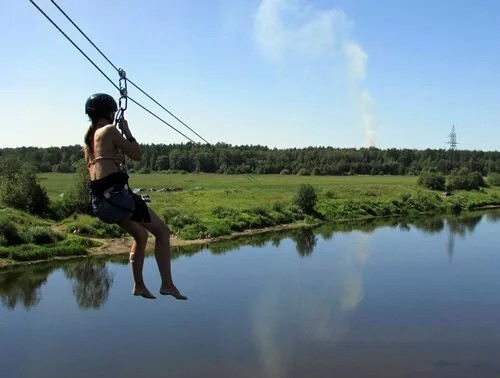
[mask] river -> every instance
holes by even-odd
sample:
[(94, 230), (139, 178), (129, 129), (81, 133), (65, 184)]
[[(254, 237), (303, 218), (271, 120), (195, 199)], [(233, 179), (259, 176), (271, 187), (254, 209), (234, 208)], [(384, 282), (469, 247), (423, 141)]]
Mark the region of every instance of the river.
[[(425, 218), (352, 224), (308, 230), (304, 229), (264, 235), (178, 252), (173, 262), (174, 280), (189, 298), (187, 302), (159, 296), (155, 301), (131, 296), (132, 280), (126, 256), (107, 258), (87, 258), (8, 268), (0, 271), (0, 377), (374, 377), (500, 377), (500, 249), (497, 244), (500, 232), (500, 211), (492, 211), (445, 218)], [(157, 294), (160, 283), (154, 258), (150, 255), (145, 261), (144, 278), (150, 289)]]

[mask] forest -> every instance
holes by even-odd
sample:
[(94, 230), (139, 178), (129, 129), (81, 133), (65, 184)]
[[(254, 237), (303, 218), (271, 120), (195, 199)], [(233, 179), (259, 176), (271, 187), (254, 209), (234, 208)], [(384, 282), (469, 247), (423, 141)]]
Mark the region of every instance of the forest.
[[(164, 171), (177, 172), (194, 172), (236, 174), (279, 174), (312, 175), (418, 175), (424, 171), (436, 171), (446, 175), (458, 168), (467, 168), (486, 176), (492, 173), (500, 173), (500, 152), (492, 151), (429, 149), (422, 150), (412, 149), (380, 149), (375, 147), (359, 148), (314, 147), (279, 149), (256, 145), (247, 145), (235, 146), (223, 143), (208, 145), (189, 143), (185, 144), (142, 144), (143, 158), (139, 161), (126, 160), (130, 172), (145, 173)], [(81, 145), (58, 147), (21, 147), (0, 149), (0, 158), (11, 156), (33, 165), (38, 173), (51, 172), (70, 173), (75, 171), (75, 163), (83, 157)]]

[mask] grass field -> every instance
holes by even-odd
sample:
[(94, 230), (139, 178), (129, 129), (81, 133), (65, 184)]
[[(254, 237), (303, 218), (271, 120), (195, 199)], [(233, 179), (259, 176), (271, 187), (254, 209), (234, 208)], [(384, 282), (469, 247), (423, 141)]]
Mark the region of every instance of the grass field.
[[(221, 205), (239, 210), (260, 206), (271, 206), (277, 202), (290, 203), (302, 183), (309, 183), (317, 189), (320, 196), (325, 195), (339, 199), (368, 198), (376, 197), (383, 201), (418, 190), (416, 184), (417, 178), (412, 176), (317, 176), (251, 175), (187, 174), (154, 174), (131, 174), (130, 185), (134, 188), (142, 188), (147, 190), (143, 193), (149, 194), (152, 201), (150, 205), (155, 211), (162, 212), (169, 208), (183, 210), (200, 215), (209, 212), (215, 207)], [(50, 198), (54, 199), (72, 185), (74, 176), (70, 174), (48, 173), (39, 176), (40, 182), (46, 189)], [(180, 188), (180, 191), (162, 193), (154, 191), (163, 188)]]
[[(409, 212), (424, 213), (433, 213), (445, 212), (449, 209), (458, 210), (469, 209), (483, 205), (498, 204), (500, 200), (500, 191), (498, 187), (469, 192), (458, 192), (448, 198), (444, 198), (442, 193), (423, 189), (417, 186), (417, 177), (413, 176), (304, 176), (282, 175), (251, 175), (191, 174), (171, 174), (154, 173), (150, 174), (131, 174), (130, 183), (133, 188), (142, 188), (144, 194), (148, 194), (151, 199), (150, 207), (161, 216), (168, 218), (165, 214), (173, 216), (180, 214), (194, 216), (205, 222), (214, 219), (214, 209), (222, 207), (226, 213), (234, 213), (249, 212), (258, 214), (290, 207), (300, 185), (304, 183), (312, 184), (318, 194), (317, 210), (328, 220), (376, 216), (403, 215)], [(39, 176), (40, 182), (47, 190), (50, 198), (54, 200), (74, 183), (73, 174), (64, 174), (50, 173)], [(177, 191), (158, 192), (163, 188)], [(283, 222), (275, 219), (272, 223)]]
[[(196, 239), (226, 235), (236, 232), (300, 222), (305, 223), (329, 222), (339, 224), (344, 221), (374, 219), (378, 217), (405, 216), (409, 217), (457, 212), (474, 209), (489, 205), (500, 205), (500, 187), (492, 187), (470, 192), (458, 191), (447, 197), (440, 192), (423, 189), (417, 185), (417, 176), (320, 176), (262, 175), (174, 174), (154, 173), (150, 174), (132, 174), (130, 180), (132, 188), (142, 188), (141, 194), (148, 194), (151, 199), (150, 207), (168, 223), (173, 232), (182, 239)], [(20, 261), (49, 258), (53, 256), (60, 256), (85, 254), (90, 241), (79, 236), (97, 237), (119, 237), (122, 232), (118, 226), (104, 224), (95, 217), (74, 214), (66, 219), (58, 221), (37, 218), (13, 209), (0, 208), (0, 237), (0, 260), (10, 259)], [(57, 206), (62, 194), (71, 189), (77, 180), (75, 174), (39, 174), (39, 182), (47, 191), (53, 206)], [(319, 196), (314, 213), (305, 214), (294, 202), (300, 186), (305, 183), (312, 185)], [(78, 236), (69, 235), (78, 229)]]

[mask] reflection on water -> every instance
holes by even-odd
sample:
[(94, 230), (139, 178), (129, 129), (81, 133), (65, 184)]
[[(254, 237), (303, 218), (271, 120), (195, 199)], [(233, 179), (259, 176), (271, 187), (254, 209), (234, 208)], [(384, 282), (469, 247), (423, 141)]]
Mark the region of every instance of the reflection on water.
[(106, 302), (114, 279), (106, 267), (105, 262), (95, 262), (88, 259), (83, 262), (74, 263), (64, 266), (63, 270), (67, 278), (73, 280), (72, 290), (75, 298), (80, 308), (91, 308), (98, 309)]
[(23, 305), (27, 310), (40, 302), (40, 288), (47, 280), (48, 275), (56, 268), (52, 266), (31, 266), (13, 269), (13, 270), (0, 273), (0, 299), (5, 307), (10, 309), (14, 309), (18, 303)]
[[(493, 247), (500, 211), (457, 216), (342, 223), (334, 226), (288, 230), (176, 250), (173, 270), (182, 287), (194, 299), (181, 304), (168, 298), (145, 302), (130, 295), (131, 278), (126, 256), (75, 259), (6, 269), (0, 272), (0, 346), (0, 355), (8, 356), (6, 364), (0, 364), (0, 376), (82, 376), (107, 377), (164, 376), (183, 377), (206, 376), (281, 377), (351, 377), (498, 377), (500, 370), (496, 357), (500, 343), (500, 279), (498, 273), (500, 257)], [(157, 277), (153, 259), (146, 259), (145, 278)], [(130, 359), (131, 345), (140, 345), (134, 351), (136, 359)], [(76, 343), (79, 353), (65, 353)]]
[[(25, 309), (29, 309), (37, 305), (41, 299), (41, 288), (47, 281), (49, 276), (56, 270), (62, 270), (67, 278), (73, 282), (73, 296), (81, 309), (90, 308), (98, 309), (106, 302), (113, 282), (113, 278), (102, 258), (87, 258), (75, 260), (49, 262), (9, 268), (0, 271), (0, 301), (9, 309), (13, 309), (18, 305), (22, 305)], [(123, 258), (114, 257), (113, 261), (123, 261)]]
[[(387, 226), (408, 232), (413, 227), (425, 233), (432, 234), (442, 232), (446, 226), (448, 236), (446, 252), (451, 262), (453, 255), (456, 236), (464, 238), (473, 232), (483, 217), (489, 222), (497, 222), (500, 218), (500, 212), (492, 212), (469, 214), (445, 218), (439, 217), (417, 218), (410, 220), (387, 219), (358, 222), (347, 222), (339, 224), (322, 226), (316, 229), (304, 228), (252, 235), (202, 246), (196, 245), (174, 248), (174, 259), (184, 255), (192, 255), (208, 249), (212, 254), (223, 254), (245, 246), (262, 247), (270, 242), (275, 247), (279, 247), (282, 240), (288, 238), (294, 242), (296, 251), (300, 257), (307, 257), (312, 254), (317, 243), (317, 234), (325, 240), (329, 240), (337, 233), (348, 233), (356, 230), (363, 231), (365, 236), (360, 237), (356, 261), (356, 265), (363, 266), (369, 255), (369, 239), (367, 235), (380, 227)], [(0, 299), (6, 308), (13, 309), (19, 304), (28, 309), (38, 304), (41, 298), (40, 289), (47, 281), (48, 276), (56, 269), (62, 269), (66, 277), (73, 281), (72, 288), (74, 297), (80, 308), (87, 308), (99, 309), (106, 301), (113, 283), (113, 276), (108, 270), (105, 260), (94, 258), (51, 262), (0, 270)], [(362, 278), (351, 275), (345, 282), (344, 306), (351, 307), (362, 298)], [(128, 265), (127, 257), (114, 257), (112, 261)]]

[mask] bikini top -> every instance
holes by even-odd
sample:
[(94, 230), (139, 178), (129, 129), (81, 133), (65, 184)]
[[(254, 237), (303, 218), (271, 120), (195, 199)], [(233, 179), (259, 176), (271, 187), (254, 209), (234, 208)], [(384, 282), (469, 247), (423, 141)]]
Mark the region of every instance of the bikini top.
[(114, 160), (116, 165), (119, 167), (123, 162), (118, 156), (112, 157), (99, 156), (92, 159), (91, 158), (87, 164), (87, 167), (89, 167), (92, 165), (97, 164), (95, 163), (99, 160)]

